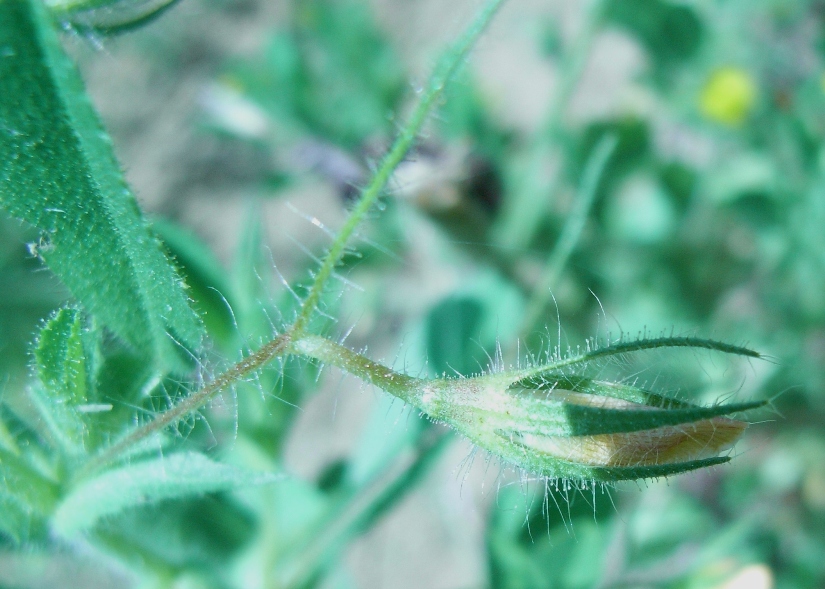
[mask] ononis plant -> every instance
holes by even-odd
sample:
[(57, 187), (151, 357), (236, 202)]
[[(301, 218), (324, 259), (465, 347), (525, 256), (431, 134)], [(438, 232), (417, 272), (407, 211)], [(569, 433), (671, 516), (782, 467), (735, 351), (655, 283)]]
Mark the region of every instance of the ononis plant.
[[(138, 207), (121, 174), (108, 139), (59, 40), (57, 22), (97, 35), (136, 26), (165, 10), (170, 2), (41, 2), (37, 0), (0, 0), (0, 206), (41, 233), (31, 250), (66, 284), (77, 302), (55, 312), (43, 325), (33, 349), (35, 377), (25, 404), (19, 400), (3, 409), (0, 442), (0, 531), (17, 541), (52, 534), (69, 541), (84, 533), (106, 545), (106, 534), (94, 532), (100, 520), (137, 504), (283, 480), (281, 472), (256, 472), (222, 463), (171, 443), (166, 434), (220, 393), (251, 379), (268, 364), (296, 355), (338, 367), (402, 400), (434, 421), (444, 423), (493, 456), (532, 475), (551, 480), (572, 480), (578, 487), (672, 475), (729, 461), (727, 453), (748, 425), (743, 414), (764, 404), (760, 402), (718, 404), (706, 407), (620, 379), (603, 378), (593, 367), (647, 351), (687, 348), (759, 359), (759, 353), (743, 347), (692, 337), (669, 337), (609, 340), (576, 353), (550, 352), (526, 364), (470, 376), (421, 378), (394, 371), (314, 331), (313, 318), (355, 231), (386, 191), (395, 170), (407, 158), (431, 112), (503, 0), (489, 0), (460, 38), (445, 52), (392, 145), (361, 192), (304, 293), (295, 320), (265, 344), (199, 386), (177, 389), (166, 407), (148, 418), (137, 417), (128, 400), (138, 390), (150, 390), (162, 380), (189, 376), (203, 348), (204, 326), (192, 309), (182, 277)], [(550, 282), (570, 253), (561, 248), (551, 262)], [(564, 234), (573, 239), (584, 220), (581, 214), (572, 216)], [(311, 566), (289, 576), (290, 582), (306, 581), (314, 570)], [(604, 165), (612, 147), (607, 143), (593, 165)], [(540, 316), (547, 301), (543, 294), (531, 312)], [(126, 383), (134, 390), (118, 391), (107, 387)]]

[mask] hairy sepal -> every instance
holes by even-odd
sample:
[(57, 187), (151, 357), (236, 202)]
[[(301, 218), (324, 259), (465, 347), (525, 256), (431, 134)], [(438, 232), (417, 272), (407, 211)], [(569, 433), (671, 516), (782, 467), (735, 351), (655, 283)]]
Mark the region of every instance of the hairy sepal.
[(720, 454), (730, 449), (747, 427), (747, 422), (731, 416), (762, 407), (764, 402), (731, 403), (704, 407), (625, 383), (606, 381), (561, 373), (596, 358), (659, 347), (699, 347), (758, 358), (755, 352), (703, 340), (695, 346), (687, 338), (662, 338), (628, 343), (592, 351), (571, 360), (567, 358), (528, 369), (456, 379), (443, 379), (422, 383), (415, 397), (417, 406), (434, 419), (450, 425), (480, 447), (528, 472), (553, 479), (568, 479), (606, 483), (623, 480), (662, 477), (727, 462), (729, 458)]

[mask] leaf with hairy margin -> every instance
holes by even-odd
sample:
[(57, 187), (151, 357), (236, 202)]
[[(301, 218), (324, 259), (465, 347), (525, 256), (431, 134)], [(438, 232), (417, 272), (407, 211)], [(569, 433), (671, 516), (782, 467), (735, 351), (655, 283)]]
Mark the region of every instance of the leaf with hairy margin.
[(32, 248), (69, 288), (75, 297), (105, 326), (164, 369), (186, 371), (192, 366), (184, 349), (196, 350), (204, 329), (190, 307), (183, 284), (142, 215), (116, 161), (110, 141), (86, 95), (80, 77), (60, 45), (58, 35), (43, 6), (36, 0), (5, 0), (0, 3), (0, 161), (0, 206), (41, 231), (40, 243)]

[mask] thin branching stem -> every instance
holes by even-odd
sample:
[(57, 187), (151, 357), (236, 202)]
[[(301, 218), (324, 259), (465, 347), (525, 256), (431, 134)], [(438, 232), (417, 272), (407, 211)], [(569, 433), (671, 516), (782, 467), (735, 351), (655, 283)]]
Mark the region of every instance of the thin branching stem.
[(202, 387), (167, 410), (157, 415), (153, 419), (134, 430), (90, 461), (82, 470), (81, 475), (87, 475), (112, 462), (129, 451), (135, 445), (200, 408), (221, 391), (241, 381), (250, 374), (266, 365), (272, 360), (285, 354), (289, 348), (290, 338), (285, 335), (281, 335), (266, 344), (254, 353), (242, 359), (220, 375), (206, 383)]
[(441, 97), (448, 83), (462, 64), (472, 47), (505, 0), (489, 0), (468, 28), (439, 62), (410, 117), (369, 183), (330, 247), (315, 278), (291, 332), (298, 336), (305, 331), (319, 302), (325, 286), (345, 252), (346, 245), (358, 226), (383, 192), (397, 166), (402, 162), (413, 145), (434, 106)]
[[(383, 192), (393, 173), (409, 152), (433, 108), (441, 97), (447, 84), (464, 62), (472, 47), (505, 0), (489, 0), (463, 34), (438, 63), (408, 122), (403, 128), (330, 247), (316, 275), (310, 290), (292, 327), (266, 344), (256, 352), (248, 356), (177, 404), (136, 429), (92, 459), (81, 471), (81, 476), (87, 475), (119, 458), (140, 442), (200, 408), (219, 392), (243, 380), (275, 358), (290, 353), (301, 353), (300, 342), (319, 345), (319, 340), (305, 333), (319, 302), (324, 289), (345, 252), (346, 245), (358, 226)], [(349, 362), (346, 369), (403, 399), (403, 387), (411, 377), (398, 374), (340, 346), (336, 353)]]

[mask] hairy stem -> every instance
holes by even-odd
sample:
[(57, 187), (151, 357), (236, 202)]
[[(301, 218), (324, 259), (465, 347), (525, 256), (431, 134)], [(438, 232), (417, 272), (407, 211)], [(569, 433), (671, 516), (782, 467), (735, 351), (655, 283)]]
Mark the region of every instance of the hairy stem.
[(387, 367), (351, 350), (340, 344), (319, 336), (306, 335), (299, 338), (292, 344), (292, 350), (297, 353), (317, 359), (324, 363), (333, 365), (344, 370), (410, 404), (417, 405), (417, 399), (420, 393), (418, 386), (423, 380), (396, 372)]
[(115, 460), (144, 439), (160, 431), (201, 407), (219, 392), (242, 380), (250, 374), (266, 365), (272, 360), (285, 354), (289, 348), (290, 338), (286, 335), (281, 335), (266, 344), (256, 352), (244, 358), (177, 404), (158, 415), (150, 421), (139, 427), (105, 450), (86, 465), (81, 472), (81, 476), (89, 474)]
[(360, 223), (382, 193), (396, 168), (402, 161), (414, 143), (432, 109), (440, 98), (446, 86), (464, 61), (469, 51), (505, 0), (488, 0), (471, 24), (438, 63), (408, 122), (402, 130), (333, 242), (317, 273), (296, 320), (289, 330), (266, 344), (261, 349), (242, 360), (170, 409), (160, 414), (151, 421), (137, 428), (93, 459), (81, 470), (81, 476), (85, 476), (120, 457), (136, 444), (198, 409), (219, 392), (242, 380), (275, 358), (291, 352), (302, 353), (341, 367), (406, 401), (412, 400), (416, 389), (413, 384), (416, 379), (396, 373), (328, 340), (304, 335), (326, 285), (345, 252), (346, 245)]
[(358, 226), (383, 192), (395, 169), (403, 160), (415, 141), (435, 104), (441, 97), (448, 83), (462, 64), (474, 44), (505, 0), (489, 0), (464, 33), (440, 60), (407, 123), (403, 128), (342, 227), (336, 236), (315, 278), (291, 332), (300, 335), (306, 328), (319, 302), (325, 286), (344, 254), (346, 245)]

